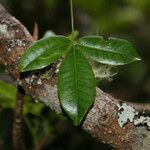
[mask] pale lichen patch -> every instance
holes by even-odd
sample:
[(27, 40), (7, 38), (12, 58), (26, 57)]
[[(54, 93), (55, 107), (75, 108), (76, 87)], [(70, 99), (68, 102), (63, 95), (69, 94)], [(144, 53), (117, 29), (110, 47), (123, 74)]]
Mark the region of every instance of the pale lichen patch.
[(8, 26), (5, 24), (0, 24), (0, 36), (1, 36), (5, 35), (7, 38), (12, 38), (14, 36), (14, 32), (8, 30)]
[(37, 76), (33, 75), (30, 77), (25, 79), (26, 83), (30, 85), (32, 85), (32, 84), (36, 77)]
[(23, 40), (19, 39), (10, 39), (12, 40), (8, 40), (7, 46), (8, 48), (21, 47), (25, 47), (26, 45), (26, 44)]
[(22, 81), (20, 80), (16, 81), (18, 82), (18, 85), (22, 86)]
[(147, 126), (148, 129), (150, 129), (150, 115), (148, 116), (149, 115), (144, 112), (141, 113), (140, 111), (140, 113), (132, 107), (127, 105), (126, 103), (120, 103), (122, 104), (117, 104), (118, 110), (118, 123), (120, 127), (123, 127), (128, 121), (134, 124), (135, 126), (140, 125)]
[(140, 116), (139, 116), (135, 119), (134, 120), (134, 125), (140, 125), (138, 124), (145, 125), (146, 125), (150, 131), (150, 117), (146, 116), (148, 117)]
[(133, 122), (135, 115), (137, 115), (138, 114), (135, 109), (130, 106), (126, 106), (128, 105), (126, 103), (122, 103), (122, 105), (118, 104), (117, 105), (119, 111), (118, 114), (119, 117), (118, 122), (120, 127), (123, 127), (125, 123), (126, 124), (128, 121), (129, 120), (131, 122)]
[(38, 86), (39, 85), (42, 85), (42, 81), (40, 77), (37, 81)]
[(13, 49), (9, 48), (7, 50), (8, 52), (12, 52), (10, 51)]
[(6, 33), (7, 33), (7, 25), (3, 24), (0, 24), (0, 35), (2, 35)]

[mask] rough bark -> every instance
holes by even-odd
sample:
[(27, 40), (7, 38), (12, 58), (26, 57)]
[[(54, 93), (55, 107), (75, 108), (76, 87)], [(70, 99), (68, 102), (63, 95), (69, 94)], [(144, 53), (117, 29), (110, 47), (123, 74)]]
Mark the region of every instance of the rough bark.
[[(150, 133), (147, 128), (150, 124), (149, 119), (150, 121), (149, 114), (144, 112), (140, 113), (133, 108), (122, 101), (115, 99), (106, 93), (97, 88), (97, 94), (96, 99), (94, 104), (90, 110), (87, 114), (81, 126), (86, 131), (96, 138), (101, 142), (106, 143), (112, 146), (113, 148), (121, 150), (150, 150)], [(0, 5), (0, 63), (2, 63), (7, 71), (15, 81), (23, 87), (27, 94), (31, 96), (35, 99), (49, 106), (50, 108), (58, 113), (62, 113), (62, 111), (57, 94), (56, 78), (55, 71), (57, 64), (51, 65), (39, 71), (30, 72), (26, 73), (20, 75), (18, 71), (18, 61), (20, 57), (26, 49), (28, 47), (33, 43), (33, 39), (25, 27), (17, 20), (13, 17)], [(125, 113), (126, 110), (131, 113)], [(144, 121), (140, 118), (142, 117), (145, 119)], [(139, 124), (136, 124), (136, 121), (139, 121)], [(123, 120), (125, 116), (126, 120)]]

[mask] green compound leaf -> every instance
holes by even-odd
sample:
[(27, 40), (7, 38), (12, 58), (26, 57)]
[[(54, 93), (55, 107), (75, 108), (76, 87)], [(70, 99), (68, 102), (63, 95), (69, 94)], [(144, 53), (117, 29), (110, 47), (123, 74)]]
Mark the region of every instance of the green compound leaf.
[(72, 42), (69, 38), (62, 36), (54, 36), (50, 37), (44, 38), (36, 42), (30, 47), (29, 47), (23, 55), (20, 60), (19, 65), (20, 72), (23, 72), (31, 70), (40, 69), (45, 67), (51, 63), (52, 63), (66, 53), (72, 44)]
[(115, 38), (110, 38), (107, 40), (103, 39), (103, 37), (99, 36), (86, 36), (88, 37), (84, 37), (78, 40), (78, 48), (84, 52), (84, 54), (96, 61), (104, 64), (113, 65), (122, 65), (127, 64), (132, 62), (141, 60), (135, 49), (133, 47), (128, 41)]
[(67, 54), (61, 66), (58, 77), (58, 91), (61, 103), (63, 108), (68, 115), (73, 121), (75, 125), (79, 125), (89, 108), (93, 103), (95, 99), (96, 91), (96, 84), (94, 74), (91, 67), (82, 52), (79, 50), (74, 46), (72, 46), (72, 48)]

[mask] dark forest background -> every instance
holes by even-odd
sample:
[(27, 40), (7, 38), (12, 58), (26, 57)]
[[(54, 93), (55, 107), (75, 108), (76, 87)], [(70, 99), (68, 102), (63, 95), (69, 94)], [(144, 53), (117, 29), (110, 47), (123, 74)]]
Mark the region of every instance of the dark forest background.
[[(118, 68), (119, 72), (113, 79), (111, 82), (107, 79), (97, 82), (101, 89), (117, 98), (124, 100), (132, 101), (142, 103), (150, 103), (150, 0), (114, 0), (116, 1), (108, 0), (74, 0), (75, 20), (75, 28), (80, 32), (80, 36), (87, 35), (100, 35), (106, 37), (112, 36), (125, 39), (131, 42), (137, 50), (143, 61), (123, 66)], [(46, 150), (99, 150), (112, 149), (107, 146), (99, 143), (94, 139), (93, 139), (83, 131), (77, 127), (73, 127), (72, 123), (66, 119), (66, 118), (56, 114), (42, 104), (36, 103), (28, 96), (26, 96), (24, 110), (24, 126), (23, 130), (24, 134), (24, 139), (27, 149), (33, 149), (37, 146), (39, 142), (45, 138), (44, 145), (41, 149)], [(68, 35), (71, 30), (70, 19), (69, 0), (0, 0), (0, 2), (8, 11), (25, 25), (32, 35), (35, 20), (38, 24), (39, 28), (39, 37), (42, 38), (46, 31), (50, 30), (57, 34)], [(15, 98), (16, 90), (15, 83), (12, 82), (9, 77), (4, 71), (3, 66), (0, 66), (0, 150), (12, 150), (12, 143), (11, 136), (13, 115), (13, 111), (15, 104)], [(7, 84), (11, 82), (13, 84)]]

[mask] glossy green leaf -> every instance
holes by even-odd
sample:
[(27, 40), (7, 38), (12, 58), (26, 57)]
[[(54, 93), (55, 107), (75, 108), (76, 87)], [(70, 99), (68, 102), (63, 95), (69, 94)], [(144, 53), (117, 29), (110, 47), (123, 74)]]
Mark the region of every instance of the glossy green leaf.
[(40, 69), (45, 67), (51, 63), (52, 63), (59, 58), (70, 48), (71, 44), (72, 43), (70, 39), (63, 36), (54, 36), (50, 37), (44, 38), (36, 42), (30, 47), (29, 47), (23, 55), (20, 60), (19, 67), (20, 71), (23, 72), (31, 70)]
[(63, 108), (68, 115), (73, 121), (75, 125), (79, 125), (89, 108), (93, 103), (95, 99), (96, 89), (96, 85), (95, 81), (94, 74), (91, 67), (83, 54), (80, 50), (76, 49), (76, 47), (72, 46), (72, 48), (67, 54), (60, 68), (59, 74), (58, 77), (58, 91), (61, 103)]
[(128, 41), (115, 38), (110, 38), (107, 40), (103, 39), (103, 37), (97, 36), (86, 36), (88, 37), (84, 37), (78, 40), (78, 48), (83, 51), (86, 55), (96, 61), (104, 64), (115, 65), (122, 65), (130, 63), (136, 61), (140, 60), (140, 58), (136, 51), (133, 47)]

